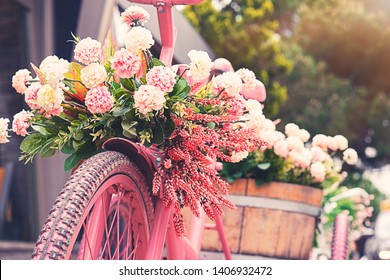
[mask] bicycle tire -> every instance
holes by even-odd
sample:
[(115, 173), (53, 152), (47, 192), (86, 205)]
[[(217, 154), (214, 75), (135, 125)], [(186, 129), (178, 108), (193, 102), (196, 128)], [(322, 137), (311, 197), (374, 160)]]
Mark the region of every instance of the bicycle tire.
[(331, 259), (334, 260), (346, 260), (348, 257), (348, 244), (349, 224), (348, 215), (344, 214), (338, 214), (335, 219), (333, 227), (333, 232), (331, 250)]
[(112, 151), (106, 151), (98, 154), (83, 162), (72, 175), (57, 198), (49, 214), (39, 235), (31, 259), (143, 259), (149, 239), (150, 228), (153, 217), (153, 204), (146, 180), (136, 164), (123, 154)]

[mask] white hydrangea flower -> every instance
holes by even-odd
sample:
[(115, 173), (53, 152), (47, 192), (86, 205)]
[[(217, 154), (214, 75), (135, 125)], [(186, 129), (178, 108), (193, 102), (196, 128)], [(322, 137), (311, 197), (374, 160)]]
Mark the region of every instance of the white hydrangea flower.
[(290, 149), (290, 150), (301, 151), (304, 149), (304, 144), (302, 140), (297, 136), (290, 136), (286, 138), (287, 143)]
[(299, 129), (297, 137), (298, 136), (303, 142), (307, 142), (310, 138), (310, 133), (305, 129)]
[(59, 59), (57, 56), (53, 55), (45, 58), (41, 63), (39, 67), (40, 71), (44, 74), (47, 84), (48, 84), (53, 88), (57, 88), (63, 80), (65, 76), (64, 75), (67, 71), (68, 73), (70, 63), (67, 60), (63, 59)]
[(254, 89), (256, 86), (256, 77), (253, 71), (250, 70), (245, 68), (242, 68), (235, 72), (240, 76), (243, 84), (243, 88), (248, 89)]
[(299, 134), (299, 130), (300, 130), (299, 126), (293, 123), (289, 123), (285, 125), (285, 134), (288, 136), (298, 136)]
[(107, 73), (104, 66), (98, 63), (92, 63), (82, 69), (81, 70), (81, 74), (80, 76), (83, 83), (87, 88), (92, 88), (101, 84), (105, 81), (107, 77)]
[(188, 75), (190, 75), (194, 81), (199, 81), (204, 79), (208, 77), (213, 66), (213, 63), (210, 58), (208, 53), (204, 51), (191, 50), (188, 54), (188, 55), (190, 59), (190, 65), (189, 63), (190, 69)]
[(232, 72), (226, 72), (214, 78), (213, 82), (212, 89), (217, 92), (222, 92), (220, 91), (226, 92), (227, 95), (231, 97), (235, 97), (239, 95), (241, 91), (242, 87), (242, 83), (241, 79), (236, 73)]
[(249, 114), (256, 114), (260, 113), (263, 114), (263, 105), (259, 102), (257, 100), (249, 99), (244, 101), (245, 103), (245, 107)]
[(334, 138), (337, 143), (338, 147), (339, 150), (343, 151), (348, 148), (348, 142), (347, 138), (342, 135), (338, 135), (334, 136)]
[(154, 44), (154, 40), (152, 34), (149, 30), (145, 28), (140, 26), (136, 26), (131, 29), (125, 36), (125, 43), (126, 49), (131, 50), (129, 51), (137, 52), (140, 50), (147, 50), (151, 48)]
[(320, 182), (324, 181), (326, 174), (326, 169), (324, 165), (320, 162), (314, 162), (310, 167), (310, 173), (312, 177), (313, 177), (315, 182)]
[(233, 162), (239, 162), (248, 157), (249, 153), (246, 151), (237, 152), (233, 151), (232, 153), (231, 160)]
[(347, 148), (343, 153), (343, 159), (347, 164), (352, 165), (356, 164), (358, 160), (358, 156), (357, 152), (353, 149), (351, 148)]
[(287, 142), (284, 140), (280, 140), (274, 144), (274, 150), (275, 154), (283, 158), (286, 158), (288, 155), (290, 150), (289, 149)]

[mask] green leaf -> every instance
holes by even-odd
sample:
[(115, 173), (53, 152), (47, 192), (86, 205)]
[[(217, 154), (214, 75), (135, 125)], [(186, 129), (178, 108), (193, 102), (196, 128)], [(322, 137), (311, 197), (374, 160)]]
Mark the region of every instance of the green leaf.
[(189, 88), (187, 81), (183, 78), (180, 78), (175, 85), (173, 89), (169, 95), (170, 97), (175, 96), (177, 96), (181, 98), (185, 98), (188, 94), (190, 90), (190, 86)]
[(40, 154), (42, 158), (48, 158), (54, 155), (57, 149), (56, 148), (52, 146), (53, 142), (52, 140), (50, 141), (49, 141), (44, 145), (40, 151)]
[(120, 79), (122, 86), (123, 84), (123, 87), (131, 92), (134, 92), (136, 89), (133, 82), (132, 83), (131, 79), (126, 78), (122, 78)]
[(215, 122), (208, 122), (207, 124), (208, 128), (213, 129), (215, 128), (216, 124)]
[(162, 143), (164, 139), (164, 132), (162, 127), (160, 123), (157, 122), (153, 127), (152, 130), (153, 134), (152, 143), (157, 144), (159, 144), (158, 145)]
[(271, 163), (261, 163), (257, 165), (258, 168), (262, 170), (267, 170), (271, 165)]
[(74, 136), (74, 140), (75, 139), (79, 141), (81, 141), (84, 137), (83, 132), (81, 131), (77, 131)]
[(69, 141), (65, 143), (61, 150), (61, 152), (65, 153), (66, 154), (71, 154), (75, 153), (75, 151), (73, 147), (72, 141)]
[(79, 150), (86, 142), (85, 140), (73, 140), (72, 142), (72, 146), (75, 151)]
[(44, 140), (44, 136), (38, 133), (34, 133), (34, 134), (27, 135), (23, 140), (20, 146), (20, 149), (24, 152), (28, 153), (28, 152), (33, 150), (38, 146), (39, 146), (42, 140)]
[(136, 129), (137, 127), (137, 123), (136, 121), (124, 120), (121, 123), (121, 124), (123, 131), (123, 135), (128, 138), (133, 139), (137, 137), (137, 133)]
[(79, 156), (77, 154), (73, 154), (67, 158), (66, 159), (64, 164), (64, 168), (67, 172), (72, 170), (73, 167), (77, 165), (77, 163), (81, 160)]
[(175, 129), (175, 124), (171, 117), (168, 117), (166, 123), (166, 129), (165, 138), (169, 138), (173, 133)]
[(86, 159), (90, 157), (96, 153), (96, 151), (92, 152), (86, 153), (77, 153), (73, 154), (67, 158), (66, 159), (64, 163), (64, 170), (67, 172), (72, 170), (81, 160)]
[(127, 113), (133, 109), (129, 107), (127, 107), (121, 108), (117, 107), (115, 109), (114, 107), (113, 113), (112, 111), (114, 117), (118, 117), (123, 116)]
[(150, 63), (152, 67), (157, 66), (165, 66), (165, 64), (163, 62), (156, 58), (153, 58)]

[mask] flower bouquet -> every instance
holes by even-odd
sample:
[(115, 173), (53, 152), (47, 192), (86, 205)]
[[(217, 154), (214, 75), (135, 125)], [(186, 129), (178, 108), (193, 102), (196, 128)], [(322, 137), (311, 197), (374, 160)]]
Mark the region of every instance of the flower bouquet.
[[(240, 93), (244, 89), (250, 90), (258, 83), (252, 71), (241, 69), (236, 72), (227, 72), (215, 77), (209, 76), (213, 63), (206, 52), (193, 50), (189, 52), (190, 63), (180, 76), (175, 70), (154, 57), (149, 50), (154, 43), (151, 32), (143, 26), (150, 14), (138, 6), (131, 6), (121, 14), (122, 22), (129, 27), (124, 46), (118, 49), (109, 35), (103, 44), (91, 38), (81, 39), (75, 36), (74, 62), (69, 62), (54, 55), (46, 57), (38, 66), (31, 64), (37, 78), (32, 77), (28, 68), (17, 71), (12, 80), (12, 85), (18, 93), (23, 94), (30, 110), (24, 110), (14, 116), (12, 123), (12, 132), (25, 137), (20, 147), (22, 151), (21, 159), (29, 162), (38, 154), (45, 158), (60, 152), (70, 155), (65, 162), (65, 170), (71, 170), (79, 161), (98, 153), (106, 140), (113, 137), (123, 137), (145, 146), (162, 150), (162, 161), (154, 177), (152, 192), (156, 194), (162, 189), (164, 206), (172, 207), (176, 230), (179, 235), (184, 235), (182, 207), (188, 206), (195, 215), (199, 215), (199, 204), (212, 219), (214, 210), (222, 214), (222, 205), (235, 208), (222, 194), (228, 193), (229, 184), (222, 180), (212, 164), (215, 160), (232, 161), (239, 154), (252, 152), (262, 144), (248, 120), (248, 107), (258, 101), (246, 101)], [(0, 118), (0, 143), (9, 142), (8, 119)]]
[(327, 188), (334, 184), (340, 183), (347, 174), (342, 171), (344, 163), (351, 165), (356, 164), (358, 160), (358, 156), (355, 150), (348, 147), (348, 141), (343, 135), (337, 135), (333, 137), (322, 134), (317, 134), (310, 141), (310, 135), (307, 130), (301, 128), (297, 125), (293, 123), (288, 123), (285, 127), (284, 132), (277, 130), (274, 122), (262, 116), (263, 120), (257, 132), (260, 138), (264, 140), (267, 144), (252, 152), (242, 161), (235, 163), (224, 163), (221, 173), (230, 183), (238, 178), (254, 178), (258, 186), (266, 182), (275, 181), (286, 182), (320, 188)]

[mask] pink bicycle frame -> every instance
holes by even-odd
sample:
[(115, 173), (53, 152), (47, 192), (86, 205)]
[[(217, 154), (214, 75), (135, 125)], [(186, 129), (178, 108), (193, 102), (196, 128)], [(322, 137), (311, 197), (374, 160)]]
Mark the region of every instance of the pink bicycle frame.
[[(205, 227), (217, 229), (223, 247), (226, 259), (231, 259), (231, 253), (224, 233), (221, 215), (216, 214), (216, 222), (215, 226), (206, 226), (205, 222), (206, 218), (206, 214), (202, 211), (200, 217), (193, 217), (188, 238), (179, 238), (172, 226), (172, 218), (171, 211), (163, 206), (161, 199), (158, 199), (155, 207), (155, 214), (151, 230), (149, 243), (146, 252), (145, 259), (161, 259), (165, 244), (167, 259), (199, 259), (199, 255)], [(170, 66), (172, 62), (177, 31), (174, 25), (173, 18), (173, 5), (193, 5), (201, 2), (204, 0), (131, 0), (131, 2), (154, 5), (157, 9), (162, 48), (160, 55), (160, 60)], [(131, 142), (124, 139), (116, 138), (107, 141), (103, 147), (109, 150), (116, 150), (135, 158), (141, 159), (144, 170), (144, 174), (153, 174), (156, 170), (156, 158), (150, 155), (146, 149)]]

